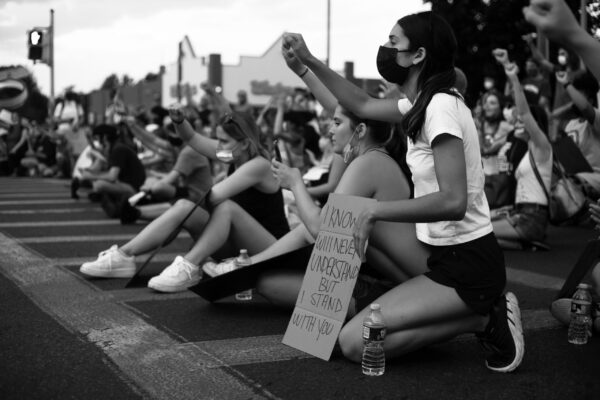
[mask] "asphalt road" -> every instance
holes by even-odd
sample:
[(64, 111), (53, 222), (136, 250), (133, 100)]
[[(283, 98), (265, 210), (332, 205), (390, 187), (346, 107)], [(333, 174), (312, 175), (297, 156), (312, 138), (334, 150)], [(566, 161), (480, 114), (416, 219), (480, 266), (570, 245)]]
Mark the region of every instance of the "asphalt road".
[[(516, 293), (521, 303), (526, 341), (525, 361), (514, 374), (495, 374), (485, 368), (481, 349), (472, 336), (464, 336), (387, 363), (385, 375), (374, 379), (363, 376), (359, 365), (347, 362), (337, 349), (328, 363), (280, 344), (291, 313), (274, 308), (258, 296), (244, 305), (229, 297), (211, 305), (191, 292), (163, 295), (146, 288), (125, 288), (125, 280), (86, 279), (78, 273), (79, 265), (114, 243), (122, 244), (144, 225), (124, 226), (106, 218), (98, 205), (85, 200), (71, 201), (66, 181), (56, 180), (0, 178), (0, 399), (250, 399), (579, 399), (600, 399), (600, 338), (594, 337), (583, 347), (568, 344), (565, 331), (546, 310), (586, 243), (596, 234), (585, 228), (550, 228), (548, 236), (551, 252), (505, 252), (509, 278), (508, 289)], [(149, 275), (156, 273), (192, 243), (183, 234), (150, 263)]]

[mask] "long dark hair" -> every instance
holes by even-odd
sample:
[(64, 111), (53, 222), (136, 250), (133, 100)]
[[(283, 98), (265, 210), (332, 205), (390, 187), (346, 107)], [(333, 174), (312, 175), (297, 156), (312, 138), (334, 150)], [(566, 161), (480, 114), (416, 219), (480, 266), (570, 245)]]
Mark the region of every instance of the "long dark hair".
[(457, 77), (454, 68), (454, 60), (457, 48), (457, 42), (451, 27), (441, 16), (431, 12), (423, 12), (405, 16), (397, 22), (408, 39), (412, 50), (422, 47), (426, 50), (426, 56), (423, 61), (417, 84), (418, 96), (411, 110), (407, 112), (402, 121), (401, 126), (410, 139), (414, 142), (419, 134), (425, 120), (426, 109), (435, 93), (445, 93), (462, 98), (453, 88)]
[(246, 141), (250, 144), (249, 149), (249, 153), (252, 158), (258, 155), (270, 160), (271, 159), (270, 154), (266, 147), (261, 143), (260, 136), (260, 131), (254, 120), (249, 116), (244, 113), (231, 112), (224, 115), (221, 119), (219, 124), (226, 133), (236, 141)]

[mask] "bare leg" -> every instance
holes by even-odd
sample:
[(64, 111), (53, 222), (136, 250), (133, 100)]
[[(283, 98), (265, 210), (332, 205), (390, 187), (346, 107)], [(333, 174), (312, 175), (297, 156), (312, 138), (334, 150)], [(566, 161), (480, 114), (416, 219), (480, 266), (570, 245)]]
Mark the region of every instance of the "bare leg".
[(151, 221), (157, 218), (164, 213), (171, 207), (171, 203), (164, 203), (150, 204), (138, 207), (139, 211), (140, 211), (140, 215), (139, 219), (145, 220), (147, 221)]
[(205, 259), (230, 241), (238, 248), (244, 248), (248, 250), (249, 254), (257, 254), (276, 242), (276, 238), (242, 208), (237, 203), (227, 200), (215, 207), (205, 229), (193, 247), (185, 256), (187, 260), (195, 264), (199, 264)]
[[(398, 286), (381, 296), (376, 302), (380, 304), (387, 327), (385, 346), (386, 355), (393, 357), (415, 350), (424, 346), (446, 340), (461, 333), (483, 331), (488, 321), (488, 317), (475, 314), (460, 298), (454, 289), (436, 283), (424, 276), (418, 276)], [(343, 327), (339, 337), (339, 342), (345, 356), (351, 360), (359, 363), (362, 353), (362, 322), (369, 309), (363, 309)]]
[[(126, 244), (119, 249), (127, 255), (137, 255), (145, 253), (161, 245), (171, 232), (180, 224), (182, 220), (189, 212), (195, 204), (187, 200), (179, 200), (168, 210), (159, 217), (146, 226), (143, 230)], [(193, 239), (196, 239), (202, 232), (209, 218), (208, 212), (198, 206), (183, 226), (189, 232)]]
[(296, 302), (303, 281), (304, 275), (304, 271), (291, 270), (283, 268), (280, 270), (270, 271), (261, 275), (256, 286), (257, 291), (273, 304), (282, 307), (292, 309)]
[[(389, 279), (399, 283), (405, 281), (407, 277), (414, 277), (427, 271), (427, 259), (429, 256), (429, 251), (424, 244), (416, 239), (415, 224), (394, 223), (379, 221), (375, 225), (373, 230), (369, 239), (370, 247), (373, 247), (381, 254), (375, 255), (375, 259), (371, 260), (374, 267)], [(382, 261), (380, 265), (377, 260)]]
[(251, 257), (252, 263), (258, 263), (305, 246), (314, 242), (315, 241), (302, 223), (279, 239), (275, 243), (259, 253), (254, 255)]

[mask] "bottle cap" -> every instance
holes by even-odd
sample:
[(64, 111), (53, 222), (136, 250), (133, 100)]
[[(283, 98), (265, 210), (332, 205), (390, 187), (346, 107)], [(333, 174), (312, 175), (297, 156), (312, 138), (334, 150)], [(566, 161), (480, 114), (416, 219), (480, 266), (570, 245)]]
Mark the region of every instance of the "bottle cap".
[(371, 310), (378, 310), (380, 309), (380, 305), (377, 303), (372, 303), (370, 306)]
[(591, 285), (585, 283), (581, 283), (576, 286), (580, 289), (589, 290), (591, 287)]
[(247, 249), (240, 249), (240, 254), (247, 254)]

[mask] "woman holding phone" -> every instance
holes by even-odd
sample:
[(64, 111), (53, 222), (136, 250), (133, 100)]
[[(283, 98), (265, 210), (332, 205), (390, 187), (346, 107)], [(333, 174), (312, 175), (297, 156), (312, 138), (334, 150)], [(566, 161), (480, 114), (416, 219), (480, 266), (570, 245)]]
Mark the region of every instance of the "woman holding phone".
[(270, 170), (270, 155), (258, 139), (258, 129), (251, 118), (237, 113), (225, 114), (217, 128), (217, 139), (208, 138), (194, 131), (191, 125), (184, 117), (181, 106), (177, 105), (169, 110), (171, 118), (176, 127), (176, 131), (187, 144), (200, 153), (212, 159), (221, 161), (229, 165), (228, 177), (216, 184), (207, 195), (203, 207), (198, 207), (190, 200), (179, 200), (167, 211), (151, 223), (134, 238), (121, 247), (115, 245), (100, 254), (97, 260), (82, 264), (80, 271), (86, 275), (98, 277), (132, 277), (135, 272), (135, 256), (146, 253), (160, 246), (189, 214), (182, 227), (190, 233), (196, 244), (183, 256), (179, 256), (158, 276), (151, 279), (147, 286), (161, 292), (178, 292), (197, 284), (201, 276), (199, 265), (208, 257), (216, 253), (219, 258), (236, 256), (241, 248), (247, 249), (250, 254), (259, 253), (289, 231), (283, 208), (283, 200), (280, 187)]

